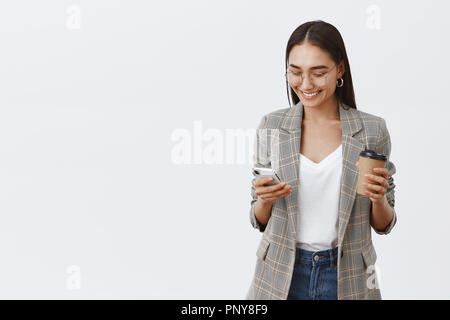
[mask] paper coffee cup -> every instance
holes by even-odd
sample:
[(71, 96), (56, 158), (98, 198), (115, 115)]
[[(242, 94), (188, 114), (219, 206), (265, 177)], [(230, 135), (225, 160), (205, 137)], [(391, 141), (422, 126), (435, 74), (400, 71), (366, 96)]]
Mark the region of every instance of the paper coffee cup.
[(361, 195), (366, 195), (365, 192), (367, 189), (362, 185), (364, 182), (369, 183), (369, 182), (365, 176), (365, 174), (375, 174), (372, 168), (384, 168), (386, 163), (387, 157), (372, 150), (365, 150), (360, 152), (359, 163), (359, 170), (357, 186), (357, 193)]

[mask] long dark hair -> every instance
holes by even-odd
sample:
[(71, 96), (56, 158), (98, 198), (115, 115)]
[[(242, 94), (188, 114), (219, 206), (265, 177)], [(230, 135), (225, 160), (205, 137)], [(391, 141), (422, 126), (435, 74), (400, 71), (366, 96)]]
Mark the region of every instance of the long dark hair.
[[(356, 105), (350, 67), (344, 43), (341, 35), (337, 29), (332, 25), (321, 20), (315, 20), (303, 24), (296, 28), (289, 38), (286, 50), (285, 67), (287, 68), (289, 54), (293, 47), (306, 41), (321, 48), (329, 53), (331, 57), (337, 65), (343, 61), (345, 69), (343, 76), (344, 83), (342, 87), (336, 87), (335, 94), (338, 100), (352, 108), (356, 109)], [(294, 105), (299, 102), (299, 98), (290, 86), (286, 78), (287, 93), (288, 95), (288, 102), (290, 96)]]

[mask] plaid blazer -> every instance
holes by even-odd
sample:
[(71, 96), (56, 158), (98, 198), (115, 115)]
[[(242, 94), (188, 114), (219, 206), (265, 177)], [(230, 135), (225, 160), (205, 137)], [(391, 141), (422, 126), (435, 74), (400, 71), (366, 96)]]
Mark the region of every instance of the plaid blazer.
[[(254, 164), (263, 167), (275, 167), (281, 179), (292, 186), (292, 192), (288, 196), (274, 201), (267, 225), (261, 225), (254, 215), (254, 204), (258, 198), (254, 186), (255, 178), (252, 178), (250, 219), (251, 225), (263, 234), (256, 252), (256, 265), (251, 284), (245, 299), (287, 299), (295, 262), (296, 236), (296, 220), (298, 208), (299, 166), (300, 157), (301, 125), (303, 114), (303, 106), (301, 101), (291, 108), (280, 109), (265, 115), (260, 122), (256, 134)], [(339, 109), (342, 131), (343, 168), (340, 188), (338, 240), (338, 299), (382, 299), (378, 286), (374, 267), (377, 257), (371, 238), (370, 216), (372, 204), (368, 196), (356, 194), (358, 171), (355, 163), (359, 160), (359, 153), (366, 148), (374, 150), (387, 156), (386, 167), (389, 171), (387, 199), (394, 212), (394, 218), (384, 230), (373, 230), (379, 234), (388, 234), (396, 224), (397, 216), (394, 209), (394, 182), (392, 176), (397, 170), (390, 160), (391, 144), (389, 133), (384, 119), (339, 103)], [(276, 150), (273, 146), (273, 141), (277, 141)]]

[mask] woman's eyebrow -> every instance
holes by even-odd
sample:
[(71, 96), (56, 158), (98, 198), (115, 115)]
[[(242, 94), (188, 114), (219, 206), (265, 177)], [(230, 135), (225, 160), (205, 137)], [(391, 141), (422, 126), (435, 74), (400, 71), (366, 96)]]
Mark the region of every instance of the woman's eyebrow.
[[(320, 65), (318, 66), (314, 66), (309, 69), (311, 70), (322, 69), (327, 68), (329, 67), (324, 65)], [(293, 64), (289, 64), (290, 67), (295, 67), (293, 68), (301, 69), (300, 67)]]

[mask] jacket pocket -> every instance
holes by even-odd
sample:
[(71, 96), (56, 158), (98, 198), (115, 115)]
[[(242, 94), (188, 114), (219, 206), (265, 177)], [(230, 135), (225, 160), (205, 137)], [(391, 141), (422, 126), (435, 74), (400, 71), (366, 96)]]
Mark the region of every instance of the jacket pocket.
[(372, 265), (374, 265), (377, 259), (377, 255), (374, 247), (372, 242), (370, 241), (369, 245), (363, 247), (361, 252), (362, 254), (365, 265), (365, 268), (367, 268)]
[(270, 244), (270, 243), (267, 239), (263, 238), (262, 239), (256, 253), (257, 257), (262, 260), (265, 260)]

